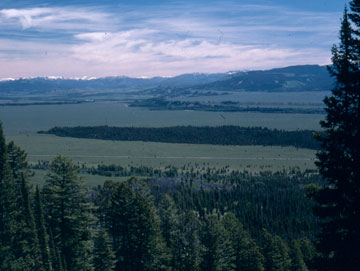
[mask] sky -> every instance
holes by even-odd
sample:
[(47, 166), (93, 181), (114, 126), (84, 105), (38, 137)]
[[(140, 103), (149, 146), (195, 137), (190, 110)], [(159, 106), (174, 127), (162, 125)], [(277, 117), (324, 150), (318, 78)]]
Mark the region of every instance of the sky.
[(179, 74), (196, 72), (211, 73), (264, 69), (294, 65), (313, 64), (325, 65), (331, 62), (331, 46), (338, 42), (338, 34), (344, 6), (349, 1), (341, 0), (224, 0), (219, 1), (209, 0), (176, 1), (172, 0), (130, 0), (60, 0), (56, 1), (34, 0), (0, 0), (0, 79), (7, 78), (58, 76), (69, 78), (82, 77), (128, 76), (135, 77), (174, 76)]

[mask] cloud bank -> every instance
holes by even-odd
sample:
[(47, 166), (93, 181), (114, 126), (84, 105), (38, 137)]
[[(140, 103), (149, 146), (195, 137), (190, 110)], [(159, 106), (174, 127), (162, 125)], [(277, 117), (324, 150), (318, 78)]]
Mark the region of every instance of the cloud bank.
[(62, 7), (38, 7), (22, 9), (0, 9), (0, 78), (11, 77), (43, 76), (58, 75), (67, 77), (124, 75), (133, 76), (168, 76), (192, 72), (225, 72), (230, 70), (261, 69), (301, 64), (326, 64), (330, 62), (330, 47), (337, 40), (338, 24), (341, 13), (323, 12), (312, 12), (267, 5), (241, 5), (234, 2), (224, 2), (217, 5), (181, 4), (153, 5), (140, 8), (135, 6), (93, 7), (66, 6)]

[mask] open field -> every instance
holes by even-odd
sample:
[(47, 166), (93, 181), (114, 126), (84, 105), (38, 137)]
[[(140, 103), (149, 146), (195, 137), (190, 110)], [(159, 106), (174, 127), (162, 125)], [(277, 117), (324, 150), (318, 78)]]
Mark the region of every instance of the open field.
[[(319, 129), (319, 122), (324, 116), (319, 114), (275, 114), (253, 113), (234, 113), (187, 111), (150, 111), (146, 109), (132, 108), (120, 103), (111, 102), (107, 103), (101, 103), (29, 106), (0, 107), (0, 117), (8, 141), (12, 140), (28, 152), (28, 161), (35, 163), (40, 160), (50, 161), (57, 153), (70, 157), (76, 162), (85, 163), (89, 166), (95, 166), (100, 163), (127, 166), (139, 166), (144, 165), (156, 168), (163, 168), (169, 165), (180, 166), (189, 164), (200, 166), (221, 167), (228, 166), (233, 169), (245, 169), (251, 171), (273, 170), (272, 171), (285, 169), (298, 166), (301, 170), (314, 168), (315, 151), (288, 147), (236, 146), (226, 146), (132, 142), (118, 142), (86, 139), (62, 138), (49, 135), (42, 135), (35, 133), (40, 130), (46, 130), (55, 126), (72, 126), (99, 125), (128, 126), (159, 127), (179, 125), (209, 126), (224, 125), (259, 126), (289, 130), (304, 129)], [(84, 179), (86, 183), (91, 185), (103, 182), (107, 177), (86, 175)], [(39, 171), (32, 180), (33, 183), (42, 183), (44, 171)]]
[(50, 135), (28, 134), (20, 134), (7, 137), (9, 141), (13, 139), (16, 143), (27, 151), (29, 161), (35, 163), (39, 160), (51, 160), (55, 155), (60, 154), (70, 157), (76, 162), (85, 163), (90, 166), (102, 163), (107, 164), (116, 164), (125, 166), (130, 165), (145, 165), (157, 168), (161, 168), (168, 165), (181, 166), (189, 163), (196, 164), (220, 167), (229, 165), (233, 169), (246, 169), (251, 171), (268, 170), (279, 170), (290, 167), (300, 167), (301, 169), (314, 168), (314, 163), (315, 151), (304, 149), (298, 149), (291, 147), (235, 146), (202, 145), (184, 144), (175, 144), (144, 142), (136, 142), (108, 141), (88, 139), (63, 138)]
[(150, 111), (146, 109), (127, 107), (125, 103), (103, 103), (70, 104), (60, 105), (40, 105), (18, 106), (0, 106), (0, 116), (6, 135), (33, 132), (50, 129), (55, 126), (86, 126), (107, 125), (112, 126), (159, 127), (180, 125), (209, 126), (227, 125), (252, 126), (257, 126), (290, 130), (302, 129), (315, 130), (320, 130), (319, 121), (325, 117), (320, 114), (273, 114), (269, 113), (219, 112), (179, 111)]

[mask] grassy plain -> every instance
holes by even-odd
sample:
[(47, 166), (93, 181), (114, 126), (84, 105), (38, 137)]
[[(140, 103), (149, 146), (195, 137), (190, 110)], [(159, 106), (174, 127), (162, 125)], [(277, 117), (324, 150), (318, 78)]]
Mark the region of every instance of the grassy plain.
[(122, 103), (109, 102), (107, 103), (95, 102), (97, 103), (79, 104), (51, 105), (8, 106), (0, 106), (0, 119), (3, 123), (6, 135), (20, 133), (35, 132), (39, 130), (46, 130), (55, 126), (78, 126), (107, 125), (111, 126), (158, 127), (181, 125), (208, 126), (230, 125), (249, 126), (258, 126), (288, 130), (305, 129), (315, 130), (320, 129), (319, 121), (325, 117), (320, 114), (283, 114), (231, 112), (213, 112), (191, 111), (150, 111), (146, 109), (129, 107)]
[[(259, 126), (289, 130), (304, 129), (320, 129), (319, 122), (325, 116), (317, 114), (280, 114), (213, 112), (183, 111), (150, 111), (145, 109), (131, 108), (122, 103), (102, 103), (63, 105), (52, 105), (0, 107), (0, 117), (8, 141), (12, 140), (27, 151), (29, 162), (34, 163), (40, 160), (51, 160), (55, 155), (60, 154), (70, 157), (76, 162), (85, 163), (90, 166), (102, 163), (126, 166), (138, 166), (143, 165), (162, 168), (168, 165), (180, 166), (188, 164), (201, 166), (220, 167), (229, 166), (233, 169), (245, 169), (250, 171), (273, 170), (280, 170), (295, 167), (302, 169), (314, 168), (315, 152), (311, 150), (286, 147), (240, 146), (226, 146), (133, 142), (117, 142), (86, 139), (62, 138), (49, 135), (40, 135), (35, 132), (42, 130), (46, 130), (55, 126), (74, 126), (97, 125), (128, 126), (159, 127), (179, 125), (207, 125), (211, 126), (224, 125)], [(103, 182), (107, 177), (93, 176), (85, 176), (86, 184), (95, 184)], [(38, 172), (33, 179), (33, 183), (42, 183), (44, 172)]]
[(10, 136), (9, 139), (13, 140), (20, 146), (27, 151), (29, 161), (34, 164), (39, 160), (50, 161), (55, 155), (60, 154), (70, 157), (76, 162), (85, 163), (89, 166), (93, 166), (101, 163), (108, 164), (114, 164), (126, 166), (136, 166), (145, 165), (157, 168), (162, 168), (168, 165), (181, 166), (191, 163), (200, 165), (222, 167), (229, 165), (232, 169), (246, 169), (251, 171), (268, 170), (279, 170), (291, 167), (300, 167), (301, 169), (314, 168), (314, 163), (315, 151), (306, 149), (298, 149), (290, 147), (237, 146), (200, 145), (186, 144), (176, 144), (145, 142), (133, 142), (111, 141), (88, 139), (65, 138), (48, 135), (30, 134), (28, 135), (22, 134)]

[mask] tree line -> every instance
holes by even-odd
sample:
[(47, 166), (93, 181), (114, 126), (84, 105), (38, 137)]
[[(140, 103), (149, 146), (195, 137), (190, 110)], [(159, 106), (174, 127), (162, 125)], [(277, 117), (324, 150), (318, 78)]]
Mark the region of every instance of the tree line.
[(320, 145), (313, 137), (314, 131), (306, 130), (289, 131), (257, 127), (222, 126), (214, 127), (204, 126), (206, 127), (180, 126), (156, 128), (132, 127), (113, 127), (105, 126), (79, 127), (55, 127), (48, 130), (39, 132), (40, 133), (53, 134), (57, 136), (66, 137), (84, 138), (108, 140), (133, 141), (143, 141), (173, 143), (203, 144), (224, 145), (252, 145), (275, 146), (292, 146), (299, 148), (319, 149)]

